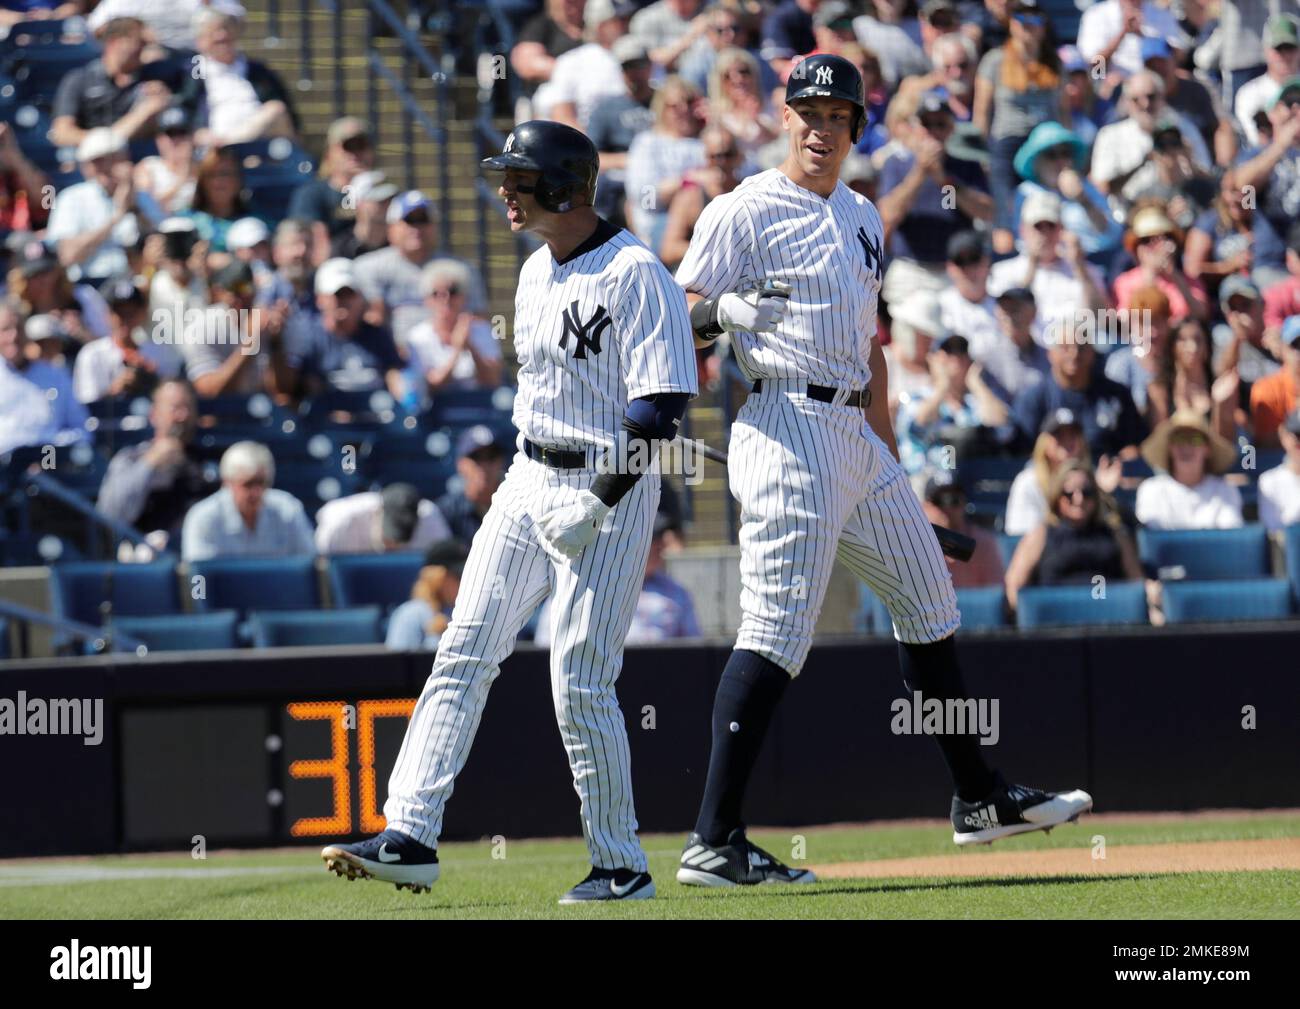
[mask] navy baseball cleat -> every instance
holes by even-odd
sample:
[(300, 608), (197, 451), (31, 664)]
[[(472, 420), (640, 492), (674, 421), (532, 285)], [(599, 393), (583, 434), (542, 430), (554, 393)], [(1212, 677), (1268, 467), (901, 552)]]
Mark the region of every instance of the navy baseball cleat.
[(990, 843), (1001, 838), (1031, 831), (1049, 830), (1058, 824), (1075, 821), (1080, 814), (1091, 810), (1094, 801), (1088, 793), (1077, 789), (1065, 792), (1048, 792), (1024, 786), (1009, 784), (998, 773), (996, 788), (979, 802), (966, 802), (954, 794), (951, 810), (951, 820), (954, 828), (953, 841), (959, 845)]
[(364, 841), (352, 844), (331, 844), (322, 849), (321, 855), (328, 869), (349, 879), (373, 879), (394, 883), (398, 889), (408, 888), (414, 893), (427, 892), (439, 876), (439, 865), (436, 851), (394, 830), (386, 830), (380, 834)]
[(688, 838), (676, 876), (678, 883), (698, 886), (723, 887), (777, 883), (799, 884), (816, 882), (815, 874), (809, 870), (791, 868), (748, 840), (742, 827), (731, 832), (725, 845), (710, 845), (697, 833), (692, 833)]
[(588, 876), (559, 899), (559, 904), (571, 904), (599, 901), (650, 899), (655, 896), (655, 886), (649, 874), (625, 869), (610, 870), (593, 867)]

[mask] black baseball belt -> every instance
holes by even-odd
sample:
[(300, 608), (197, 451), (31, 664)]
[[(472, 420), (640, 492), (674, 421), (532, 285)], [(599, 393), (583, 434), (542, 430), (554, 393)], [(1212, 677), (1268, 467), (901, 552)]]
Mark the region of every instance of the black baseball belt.
[[(804, 393), (811, 399), (825, 403), (833, 403), (841, 390), (834, 387), (808, 384)], [(843, 405), (854, 408), (864, 408), (870, 405), (871, 399), (870, 389), (852, 390)], [(752, 387), (753, 393), (762, 393), (764, 383), (762, 379), (755, 381)]]
[(524, 453), (531, 459), (553, 469), (581, 469), (588, 467), (588, 452), (580, 450), (570, 450), (546, 448), (524, 438)]

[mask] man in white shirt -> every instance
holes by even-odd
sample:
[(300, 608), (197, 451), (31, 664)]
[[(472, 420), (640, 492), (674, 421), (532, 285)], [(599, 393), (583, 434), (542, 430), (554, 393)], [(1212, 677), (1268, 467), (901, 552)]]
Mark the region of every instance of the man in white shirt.
[(145, 297), (129, 280), (108, 281), (100, 292), (108, 306), (110, 330), (109, 335), (86, 344), (77, 356), (73, 372), (73, 389), (77, 399), (83, 403), (91, 403), (106, 397), (133, 394), (150, 394), (160, 379), (175, 378), (182, 369), (182, 361), (175, 344), (155, 341), (146, 333), (147, 311)]
[(128, 264), (125, 249), (138, 243), (143, 228), (137, 214), (144, 217), (144, 230), (152, 229), (165, 216), (152, 197), (135, 189), (132, 164), (125, 155), (126, 142), (106, 126), (89, 130), (77, 148), (76, 156), (84, 181), (68, 187), (54, 197), (45, 240), (56, 247), (60, 263), (64, 266), (70, 279), (96, 283), (127, 272)]
[(1172, 50), (1187, 49), (1187, 40), (1171, 10), (1141, 0), (1104, 0), (1084, 10), (1078, 30), (1077, 47), (1086, 60), (1093, 64), (1100, 57), (1107, 73), (1114, 70), (1126, 75), (1136, 74), (1143, 67), (1140, 49), (1142, 36), (1163, 38)]
[(1060, 198), (1044, 191), (1031, 193), (1025, 200), (1022, 208), (1020, 228), (1023, 252), (1016, 257), (995, 263), (991, 271), (987, 289), (995, 298), (1012, 288), (1026, 287), (1031, 290), (1037, 305), (1041, 340), (1050, 345), (1060, 325), (1075, 322), (1081, 312), (1105, 309), (1107, 302), (1101, 274), (1085, 257), (1077, 235), (1062, 232)]
[(1266, 72), (1243, 85), (1237, 91), (1234, 102), (1234, 113), (1251, 146), (1258, 146), (1261, 142), (1256, 117), (1260, 112), (1267, 112), (1276, 99), (1284, 82), (1300, 73), (1300, 21), (1293, 15), (1282, 14), (1269, 19), (1264, 30)]
[(621, 67), (611, 51), (614, 41), (627, 33), (633, 7), (624, 0), (588, 0), (583, 17), (588, 43), (557, 57), (550, 81), (539, 89), (534, 98), (535, 113), (576, 128), (585, 132), (592, 110), (601, 99), (625, 94), (627, 90)]
[(964, 336), (968, 341), (972, 358), (978, 360), (989, 352), (1000, 340), (995, 314), (996, 300), (987, 292), (991, 261), (983, 240), (976, 231), (957, 232), (946, 244), (946, 273), (952, 284), (939, 292), (939, 304), (944, 327), (950, 332)]
[(51, 444), (62, 445), (85, 440), (86, 411), (73, 394), (71, 381), (65, 369), (40, 360), (28, 358), (23, 316), (12, 306), (0, 301), (0, 454), (22, 446)]
[[(196, 46), (199, 52), (207, 109), (207, 146), (221, 146), (264, 138), (297, 136), (293, 115), (284, 87), (266, 67), (250, 62), (238, 47), (243, 26), (241, 18), (221, 9), (205, 8), (196, 19)], [(278, 97), (267, 97), (272, 90)]]
[(1300, 409), (1290, 415), (1278, 429), (1279, 440), (1286, 454), (1280, 465), (1261, 474), (1258, 481), (1259, 497), (1259, 519), (1271, 533), (1300, 522)]
[(1210, 171), (1213, 162), (1200, 132), (1187, 117), (1168, 107), (1164, 94), (1164, 85), (1158, 75), (1145, 70), (1125, 80), (1121, 109), (1128, 117), (1104, 126), (1098, 133), (1094, 143), (1089, 178), (1104, 195), (1119, 194), (1132, 177), (1147, 163), (1155, 143), (1155, 135), (1165, 129), (1177, 128), (1182, 137), (1192, 161), (1204, 171)]
[(317, 513), (316, 548), (321, 555), (348, 553), (379, 553), (422, 550), (451, 536), (449, 526), (433, 502), (421, 498), (417, 488), (405, 483), (392, 483), (380, 492), (362, 492), (325, 503)]

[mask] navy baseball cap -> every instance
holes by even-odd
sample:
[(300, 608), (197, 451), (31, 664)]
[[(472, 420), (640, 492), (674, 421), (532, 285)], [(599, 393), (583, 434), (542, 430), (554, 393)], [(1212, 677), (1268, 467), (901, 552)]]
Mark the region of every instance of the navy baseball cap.
[(29, 279), (47, 271), (58, 268), (60, 264), (56, 255), (42, 242), (32, 238), (15, 250), (13, 263), (17, 265), (23, 277)]
[(173, 106), (166, 109), (158, 118), (158, 131), (162, 133), (193, 133), (193, 127), (189, 117), (183, 108)]
[(456, 443), (456, 453), (457, 459), (463, 458), (489, 447), (496, 449), (498, 454), (504, 454), (504, 450), (494, 432), (487, 425), (479, 424), (472, 426), (461, 432)]
[(1001, 302), (1005, 300), (1010, 301), (1018, 301), (1033, 304), (1036, 302), (1032, 289), (1022, 286), (1015, 286), (1007, 289), (996, 296), (996, 301)]
[(412, 484), (399, 482), (391, 484), (384, 488), (381, 494), (382, 506), (382, 535), (385, 540), (401, 544), (409, 543), (414, 534), (419, 522), (420, 493)]
[(468, 556), (468, 551), (462, 543), (453, 539), (447, 539), (434, 542), (425, 551), (424, 566), (437, 566), (444, 567), (458, 574), (462, 571)]
[(134, 303), (143, 306), (146, 302), (144, 294), (131, 279), (123, 277), (108, 279), (99, 288), (100, 295), (111, 308)]
[(417, 210), (424, 209), (431, 209), (433, 205), (432, 200), (425, 194), (418, 190), (411, 190), (403, 193), (393, 199), (387, 210), (387, 223), (392, 224), (402, 220)]
[(917, 113), (918, 118), (923, 115), (944, 112), (952, 116), (952, 111), (948, 105), (948, 93), (945, 88), (939, 87), (928, 90), (922, 95), (918, 104)]
[(972, 230), (958, 232), (951, 236), (946, 245), (946, 255), (947, 261), (952, 262), (974, 255), (981, 257), (988, 255), (988, 250), (982, 237), (976, 232)]
[(1072, 409), (1061, 407), (1049, 414), (1044, 420), (1040, 429), (1040, 433), (1054, 434), (1064, 427), (1073, 427), (1082, 430), (1083, 424)]
[(924, 497), (927, 502), (936, 503), (939, 496), (948, 491), (955, 491), (959, 493), (965, 492), (958, 482), (954, 473), (949, 470), (936, 470), (927, 478), (924, 489)]

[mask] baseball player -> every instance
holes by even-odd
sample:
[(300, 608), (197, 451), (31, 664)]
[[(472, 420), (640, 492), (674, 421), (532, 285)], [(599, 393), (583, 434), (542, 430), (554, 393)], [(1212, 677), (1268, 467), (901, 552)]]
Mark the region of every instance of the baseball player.
[(634, 614), (660, 494), (659, 464), (624, 465), (658, 455), (646, 450), (674, 436), (688, 400), (698, 392), (693, 341), (685, 299), (665, 267), (634, 236), (607, 223), (592, 210), (599, 155), (584, 134), (558, 123), (534, 121), (517, 126), (499, 155), (483, 161), (485, 170), (503, 174), (499, 190), (513, 232), (529, 231), (544, 242), (522, 267), (517, 288), (514, 338), (519, 364), (514, 422), (520, 433), (517, 453), (472, 543), (455, 608), (391, 774), (384, 833), (356, 844), (326, 846), (321, 855), (339, 875), (386, 880), (419, 892), (438, 879), (437, 845), (446, 801), (468, 754), (490, 686), (531, 612), (549, 595), (552, 690), (555, 710), (580, 802), (581, 822), (593, 869), (560, 903), (650, 898), (655, 890), (636, 831), (625, 724), (615, 693), (626, 633)]
[[(731, 430), (729, 483), (741, 507), (742, 623), (715, 697), (711, 758), (699, 818), (682, 855), (677, 876), (681, 883), (711, 886), (812, 882), (813, 873), (789, 867), (747, 840), (740, 814), (744, 792), (773, 711), (805, 661), (836, 556), (885, 600), (892, 615), (904, 681), (928, 699), (965, 697), (953, 641), (960, 619), (953, 587), (939, 544), (900, 466), (888, 412), (887, 376), (876, 333), (877, 300), (883, 273), (883, 225), (874, 205), (838, 181), (839, 168), (864, 128), (863, 82), (857, 70), (841, 56), (812, 55), (796, 66), (787, 86), (782, 122), (790, 140), (787, 158), (778, 168), (755, 175), (705, 208), (676, 278), (686, 290), (698, 346), (729, 332), (737, 362), (754, 387)], [(985, 764), (977, 736), (937, 735), (956, 787), (951, 812), (956, 843), (986, 842), (1022, 831), (1047, 828), (1092, 807), (1084, 791), (1055, 794), (1008, 784)]]

